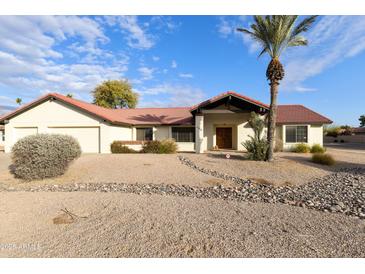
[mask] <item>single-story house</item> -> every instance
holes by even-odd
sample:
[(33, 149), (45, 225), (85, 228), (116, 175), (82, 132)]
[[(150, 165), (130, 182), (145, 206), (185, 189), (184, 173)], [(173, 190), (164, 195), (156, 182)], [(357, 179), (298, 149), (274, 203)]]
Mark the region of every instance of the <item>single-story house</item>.
[[(41, 133), (55, 133), (68, 134), (77, 138), (83, 151), (87, 153), (110, 153), (110, 144), (116, 140), (124, 141), (126, 145), (137, 148), (145, 141), (172, 138), (176, 140), (180, 151), (190, 151), (200, 153), (216, 148), (222, 149), (245, 150), (241, 143), (254, 133), (248, 123), (250, 113), (254, 111), (264, 116), (268, 113), (269, 106), (263, 103), (232, 91), (221, 94), (192, 107), (148, 108), (122, 109), (109, 109), (54, 93), (48, 94), (5, 115), (0, 118), (0, 124), (5, 125), (5, 152), (10, 152), (12, 145), (18, 140), (26, 135)], [(297, 143), (323, 144), (323, 125), (333, 122), (329, 119), (301, 105), (279, 105), (278, 110), (276, 138), (281, 140), (285, 150)]]

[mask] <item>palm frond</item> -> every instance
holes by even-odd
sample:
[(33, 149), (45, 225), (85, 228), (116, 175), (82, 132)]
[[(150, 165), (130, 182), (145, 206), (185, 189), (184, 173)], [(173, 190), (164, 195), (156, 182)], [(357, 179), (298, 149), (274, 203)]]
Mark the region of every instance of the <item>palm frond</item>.
[(301, 36), (296, 36), (289, 41), (287, 46), (290, 47), (300, 46), (304, 46), (308, 45), (308, 40)]
[(299, 16), (295, 15), (274, 15), (268, 16), (253, 16), (254, 22), (250, 27), (250, 29), (238, 28), (237, 30), (249, 35), (263, 47), (259, 55), (259, 57), (266, 53), (272, 58), (278, 58), (287, 47), (303, 46), (308, 44), (307, 40), (298, 34), (307, 31), (314, 22), (317, 16), (311, 16), (305, 19), (296, 26), (294, 26)]
[(293, 31), (292, 36), (295, 36), (303, 32), (306, 32), (309, 28), (314, 22), (315, 20), (318, 16), (316, 14), (315, 16), (311, 16), (306, 18), (300, 23), (299, 23)]

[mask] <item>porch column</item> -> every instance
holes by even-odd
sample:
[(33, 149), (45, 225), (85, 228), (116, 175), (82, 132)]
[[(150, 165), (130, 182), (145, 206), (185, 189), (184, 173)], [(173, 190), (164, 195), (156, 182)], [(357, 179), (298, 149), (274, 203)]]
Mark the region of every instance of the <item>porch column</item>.
[(195, 134), (196, 138), (195, 143), (195, 149), (196, 153), (203, 153), (204, 151), (204, 145), (203, 147), (204, 139), (204, 116), (201, 114), (196, 114), (195, 119)]

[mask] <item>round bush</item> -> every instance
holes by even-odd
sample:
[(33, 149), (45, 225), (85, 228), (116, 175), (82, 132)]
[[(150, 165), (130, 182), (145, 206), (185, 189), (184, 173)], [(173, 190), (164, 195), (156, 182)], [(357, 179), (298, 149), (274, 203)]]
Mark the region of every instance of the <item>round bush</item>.
[(81, 149), (77, 140), (72, 136), (57, 134), (38, 134), (25, 137), (17, 141), (12, 148), (12, 160), (11, 171), (15, 177), (25, 180), (30, 180), (41, 179), (58, 176), (64, 174), (70, 162), (77, 158), (81, 155)]
[(326, 165), (330, 166), (335, 164), (336, 162), (333, 157), (329, 154), (316, 153), (312, 155), (312, 161), (319, 164)]
[(130, 148), (123, 143), (124, 142), (118, 141), (114, 141), (111, 145), (111, 152), (114, 153), (139, 153), (135, 150)]
[(293, 149), (293, 152), (300, 153), (308, 153), (310, 152), (310, 148), (308, 144), (302, 143), (295, 145)]
[(318, 144), (314, 144), (311, 148), (310, 152), (313, 153), (325, 153), (326, 149), (320, 145)]
[(177, 149), (177, 145), (175, 141), (172, 139), (165, 139), (161, 141), (155, 140), (147, 142), (143, 145), (143, 147), (141, 151), (142, 153), (146, 153), (165, 154), (169, 154), (176, 153)]

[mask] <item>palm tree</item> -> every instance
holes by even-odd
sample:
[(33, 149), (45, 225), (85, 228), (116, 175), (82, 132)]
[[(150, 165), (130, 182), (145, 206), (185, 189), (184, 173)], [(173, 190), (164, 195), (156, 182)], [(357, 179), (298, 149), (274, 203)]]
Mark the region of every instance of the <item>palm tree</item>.
[(15, 100), (18, 105), (21, 105), (22, 103), (22, 99), (20, 98), (16, 98), (16, 100)]
[(236, 29), (239, 31), (247, 34), (261, 45), (262, 49), (259, 57), (266, 53), (270, 56), (271, 60), (266, 71), (266, 76), (269, 82), (271, 98), (268, 123), (268, 131), (267, 138), (269, 145), (267, 156), (267, 161), (273, 161), (274, 142), (277, 111), (277, 99), (279, 82), (284, 78), (284, 70), (283, 66), (279, 60), (280, 55), (289, 47), (304, 46), (308, 44), (308, 41), (303, 37), (300, 34), (307, 31), (314, 22), (317, 16), (311, 16), (304, 19), (299, 24), (295, 24), (299, 16), (275, 15), (271, 16), (254, 16), (254, 23), (250, 26), (250, 30), (242, 28)]

